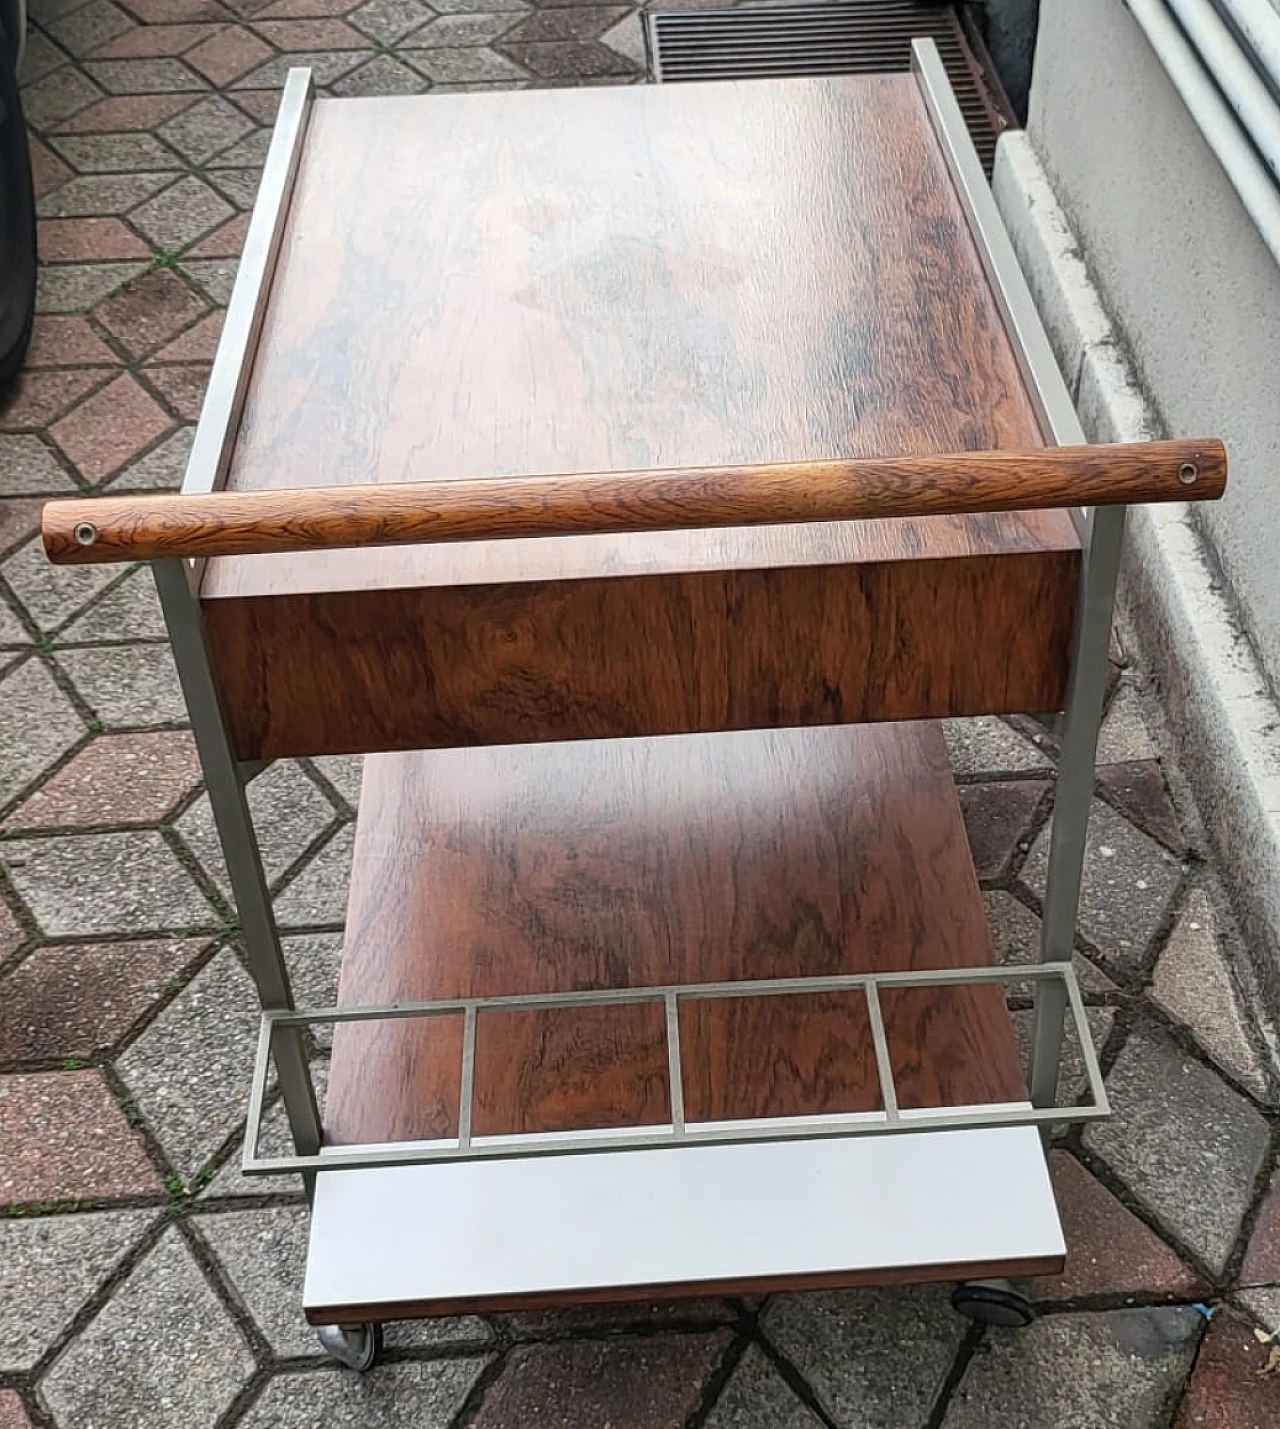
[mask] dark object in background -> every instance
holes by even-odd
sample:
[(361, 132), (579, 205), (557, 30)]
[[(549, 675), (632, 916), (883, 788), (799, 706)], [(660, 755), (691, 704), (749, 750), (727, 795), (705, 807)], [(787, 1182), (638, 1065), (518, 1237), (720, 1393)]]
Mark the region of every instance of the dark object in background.
[(21, 366), (31, 336), (36, 280), (36, 235), (34, 199), (26, 130), (20, 104), (16, 71), (22, 41), (24, 17), (22, 0), (0, 0), (0, 395), (9, 387)]

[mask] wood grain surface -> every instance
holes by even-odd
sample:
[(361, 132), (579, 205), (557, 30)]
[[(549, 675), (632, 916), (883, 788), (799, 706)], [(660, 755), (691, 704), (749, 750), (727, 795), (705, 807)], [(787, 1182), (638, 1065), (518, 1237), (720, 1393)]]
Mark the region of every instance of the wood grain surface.
[[(910, 75), (407, 99), (317, 101), (228, 484), (232, 491), (826, 460), (1036, 447), (1042, 438), (960, 207)], [(1048, 512), (562, 537), (213, 559), (202, 584), (213, 653), (241, 756), (710, 728), (744, 694), (726, 681), (761, 669), (761, 692), (741, 717), (746, 724), (973, 713), (1059, 704), (1076, 589), (1079, 544), (1068, 512)], [(830, 627), (815, 645), (799, 617)]]
[(330, 1305), (305, 1311), (308, 1322), (318, 1325), (410, 1320), (466, 1314), (544, 1312), (595, 1305), (663, 1303), (704, 1298), (753, 1297), (774, 1293), (827, 1292), (864, 1286), (891, 1286), (991, 1278), (1020, 1278), (1060, 1274), (1066, 1261), (1063, 1255), (1028, 1259), (793, 1275), (768, 1280), (744, 1279), (657, 1284), (631, 1288), (576, 1289), (569, 1293), (511, 1296), (475, 1296), (464, 1300), (446, 1299), (363, 1303), (352, 1305)]
[[(940, 730), (935, 724), (908, 724), (374, 756), (365, 765), (339, 999), (346, 1006), (470, 996), (985, 964), (990, 958), (989, 936)], [(633, 1008), (610, 1012), (493, 1013), (477, 1020), (476, 1129), (494, 1133), (665, 1122), (668, 1093), (660, 1009)], [(690, 1116), (717, 1118), (867, 1109), (880, 1104), (864, 1009), (845, 996), (688, 1004), (681, 1011), (682, 1066)], [(328, 1140), (341, 1143), (446, 1135), (456, 1130), (460, 1047), (434, 1022), (389, 1021), (335, 1026), (326, 1120)], [(903, 1106), (1015, 1100), (1026, 1096), (1002, 991), (991, 986), (886, 992), (881, 1001)]]
[(1099, 446), (751, 466), (414, 482), (388, 486), (317, 487), (298, 490), (88, 498), (50, 504), (43, 513), (43, 540), (48, 558), (62, 564), (286, 553), (433, 543), (919, 517), (1217, 498), (1225, 490), (1226, 454), (1221, 442), (1203, 439)]

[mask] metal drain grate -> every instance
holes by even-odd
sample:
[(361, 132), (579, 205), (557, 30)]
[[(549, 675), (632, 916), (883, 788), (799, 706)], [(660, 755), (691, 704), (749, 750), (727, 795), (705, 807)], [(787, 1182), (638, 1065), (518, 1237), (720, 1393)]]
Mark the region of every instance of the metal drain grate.
[(830, 0), (826, 3), (759, 5), (736, 8), (650, 11), (645, 17), (652, 74), (658, 82), (849, 74), (910, 70), (911, 41), (918, 37), (934, 38), (988, 176), (991, 172), (998, 135), (1014, 123), (1013, 112), (976, 32), (954, 5), (920, 3), (916, 0)]

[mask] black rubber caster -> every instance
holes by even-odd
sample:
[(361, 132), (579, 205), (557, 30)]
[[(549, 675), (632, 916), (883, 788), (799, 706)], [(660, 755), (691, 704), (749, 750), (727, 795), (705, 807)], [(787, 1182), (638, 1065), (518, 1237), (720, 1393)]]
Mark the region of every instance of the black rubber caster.
[(1029, 1299), (1004, 1280), (965, 1282), (955, 1287), (951, 1295), (951, 1304), (958, 1313), (981, 1324), (1005, 1328), (1024, 1328), (1035, 1319), (1035, 1311)]
[(380, 1357), (383, 1349), (383, 1329), (380, 1323), (366, 1322), (355, 1326), (330, 1325), (317, 1327), (317, 1335), (323, 1348), (334, 1360), (353, 1371), (362, 1372), (370, 1370)]

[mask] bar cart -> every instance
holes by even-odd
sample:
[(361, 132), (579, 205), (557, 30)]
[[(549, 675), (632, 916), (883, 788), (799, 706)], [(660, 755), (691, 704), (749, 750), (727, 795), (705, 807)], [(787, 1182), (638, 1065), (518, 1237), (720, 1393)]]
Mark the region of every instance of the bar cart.
[[(919, 42), (912, 75), (389, 99), (315, 99), (305, 70), (290, 75), (182, 493), (56, 503), (45, 510), (45, 546), (54, 561), (152, 560), (264, 1011), (243, 1169), (302, 1174), (313, 1207), (304, 1306), (330, 1352), (358, 1369), (372, 1363), (386, 1319), (595, 1301), (929, 1280), (956, 1280), (958, 1309), (1010, 1324), (1029, 1312), (1007, 1278), (1060, 1270), (1065, 1250), (1041, 1141), (1047, 1125), (1108, 1112), (1070, 961), (1126, 503), (1218, 497), (1226, 458), (1215, 440), (1087, 447), (933, 45)], [(995, 966), (939, 721), (946, 716), (1063, 711), (1042, 957), (1032, 968)], [(265, 760), (366, 753), (337, 1007), (294, 1007), (244, 792)], [(1086, 1105), (1054, 1106), (1066, 1019), (1080, 1039), (1091, 1092)], [(259, 1154), (263, 1097), (274, 1067), (296, 1152)], [(1016, 979), (1035, 990), (1030, 1075), (1022, 1072), (1004, 987)], [(335, 1023), (324, 1115), (309, 1077), (307, 1026)]]

